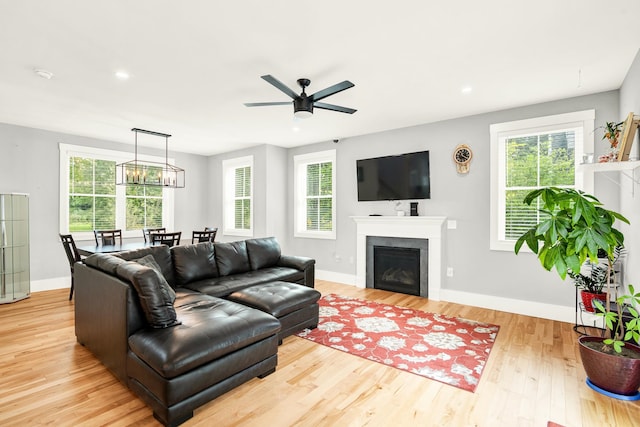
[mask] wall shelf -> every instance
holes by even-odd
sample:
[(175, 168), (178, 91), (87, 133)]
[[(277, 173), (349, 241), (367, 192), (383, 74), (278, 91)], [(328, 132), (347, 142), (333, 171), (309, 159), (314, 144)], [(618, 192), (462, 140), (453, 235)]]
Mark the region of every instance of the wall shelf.
[[(636, 171), (640, 166), (640, 161), (623, 161), (619, 162), (589, 163), (584, 163), (579, 165), (577, 168), (583, 172), (593, 173), (610, 172), (618, 172), (622, 175), (632, 180), (636, 184), (640, 184), (640, 176), (636, 176)], [(621, 183), (605, 175), (603, 175), (620, 187)], [(634, 188), (632, 185), (632, 195), (634, 195)]]

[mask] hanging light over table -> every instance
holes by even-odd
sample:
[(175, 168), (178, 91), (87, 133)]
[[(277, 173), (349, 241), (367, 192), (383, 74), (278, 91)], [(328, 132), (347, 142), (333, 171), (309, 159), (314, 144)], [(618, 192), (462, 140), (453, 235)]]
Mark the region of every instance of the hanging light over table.
[[(135, 128), (132, 129), (135, 134), (135, 155), (134, 160), (116, 165), (116, 185), (137, 185), (156, 186), (172, 188), (185, 188), (185, 170), (168, 163), (168, 139), (172, 135)], [(166, 138), (165, 139), (165, 162), (139, 161), (137, 155), (138, 133), (142, 133)]]

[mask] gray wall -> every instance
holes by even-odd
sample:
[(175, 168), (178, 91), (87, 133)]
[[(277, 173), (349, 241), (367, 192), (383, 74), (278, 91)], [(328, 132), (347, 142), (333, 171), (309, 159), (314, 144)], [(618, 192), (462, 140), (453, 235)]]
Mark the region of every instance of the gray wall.
[[(419, 215), (441, 215), (457, 221), (457, 230), (447, 230), (445, 264), (454, 268), (454, 278), (445, 277), (442, 288), (447, 289), (536, 302), (570, 306), (574, 304), (574, 287), (568, 283), (562, 283), (555, 272), (550, 273), (543, 270), (533, 254), (515, 255), (511, 252), (489, 251), (490, 148), (489, 135), (489, 124), (589, 109), (596, 109), (596, 123), (602, 123), (618, 116), (618, 91), (603, 93), (529, 106), (340, 140), (338, 144), (327, 142), (289, 150), (288, 174), (292, 176), (294, 155), (333, 148), (337, 148), (337, 240), (327, 240), (294, 238), (292, 224), (287, 227), (288, 248), (293, 253), (316, 257), (318, 269), (350, 275), (356, 275), (356, 267), (352, 262), (356, 254), (356, 227), (350, 216), (375, 214), (394, 215), (395, 202), (357, 202), (355, 165), (356, 159), (423, 150), (430, 150), (431, 172), (431, 199), (419, 201)], [(458, 175), (451, 158), (454, 147), (462, 142), (471, 146), (474, 154), (469, 175)], [(608, 192), (611, 187), (613, 203), (617, 206), (619, 190), (609, 181), (597, 179), (596, 191)], [(293, 212), (293, 183), (289, 179), (287, 189), (287, 210)], [(596, 153), (604, 152), (604, 147), (598, 146)], [(408, 212), (408, 203), (404, 202), (404, 209)]]
[(253, 155), (254, 168), (253, 173), (253, 237), (277, 236), (281, 243), (286, 250), (285, 235), (287, 216), (285, 208), (286, 202), (286, 195), (283, 190), (288, 178), (286, 168), (287, 150), (282, 148), (268, 145), (261, 145), (255, 147), (226, 153), (210, 157), (208, 161), (209, 173), (208, 183), (205, 193), (208, 200), (208, 216), (211, 224), (219, 228), (218, 236), (215, 241), (232, 241), (241, 239), (241, 237), (223, 234), (223, 202), (222, 161), (230, 159)]
[[(96, 147), (133, 153), (133, 146), (89, 138), (0, 123), (0, 192), (17, 192), (30, 194), (30, 237), (31, 281), (55, 278), (69, 275), (69, 265), (59, 240), (59, 143)], [(175, 229), (183, 231), (184, 238), (188, 237), (190, 242), (192, 227), (201, 228), (206, 222), (206, 189), (207, 161), (206, 157), (180, 153), (170, 151), (170, 156), (175, 157), (175, 163), (186, 170), (186, 189), (175, 189)], [(164, 155), (164, 150), (153, 150), (138, 148), (141, 153), (156, 155)]]
[[(640, 185), (627, 176), (621, 174), (618, 178), (621, 184), (620, 190), (621, 212), (630, 220), (632, 227), (622, 224), (621, 228), (625, 236), (625, 245), (629, 253), (627, 264), (627, 273), (625, 277), (625, 284), (633, 284), (640, 289), (640, 254), (640, 234), (638, 230), (640, 226)], [(630, 111), (640, 116), (640, 50), (639, 50), (626, 77), (620, 90), (620, 101), (619, 116), (620, 120), (624, 120)], [(640, 158), (640, 130), (637, 130), (630, 157)], [(634, 177), (636, 181), (640, 181), (640, 168), (626, 173)], [(635, 230), (634, 234), (630, 230)]]

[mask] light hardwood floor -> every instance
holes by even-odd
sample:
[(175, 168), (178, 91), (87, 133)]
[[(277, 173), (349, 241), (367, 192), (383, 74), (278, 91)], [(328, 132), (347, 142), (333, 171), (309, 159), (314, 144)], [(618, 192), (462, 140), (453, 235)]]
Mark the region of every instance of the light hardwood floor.
[[(196, 410), (195, 415), (184, 426), (402, 426), (526, 426), (545, 427), (549, 420), (568, 426), (640, 426), (640, 403), (614, 400), (595, 393), (585, 385), (585, 375), (579, 360), (575, 334), (569, 324), (449, 303), (435, 302), (417, 297), (318, 281), (316, 287), (324, 294), (332, 293), (360, 297), (386, 303), (498, 324), (501, 328), (476, 392), (465, 391), (294, 337), (287, 338), (279, 349), (279, 363), (275, 373), (263, 379), (254, 379)], [(57, 426), (129, 426), (159, 426), (148, 407), (116, 379), (84, 348), (75, 341), (73, 302), (69, 302), (67, 289), (34, 293), (28, 300), (0, 307), (0, 426), (52, 425)]]

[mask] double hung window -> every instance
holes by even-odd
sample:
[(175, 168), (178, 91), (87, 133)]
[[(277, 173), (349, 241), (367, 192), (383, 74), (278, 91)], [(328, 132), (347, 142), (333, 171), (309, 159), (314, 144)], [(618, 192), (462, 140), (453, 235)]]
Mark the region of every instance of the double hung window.
[(590, 192), (592, 181), (587, 181), (579, 169), (579, 164), (585, 151), (593, 151), (593, 138), (594, 110), (585, 111), (491, 125), (491, 250), (513, 250), (514, 243), (525, 231), (540, 220), (541, 206), (535, 204), (529, 205), (523, 204), (523, 199), (528, 192), (542, 187), (553, 186), (564, 188), (575, 188)]
[(322, 152), (294, 156), (295, 182), (295, 235), (299, 237), (309, 237), (335, 239), (336, 233), (335, 210), (335, 198), (336, 194), (335, 183), (335, 163), (336, 155), (334, 149)]
[(253, 156), (247, 156), (223, 161), (223, 178), (224, 208), (223, 212), (224, 234), (240, 236), (253, 236)]
[[(89, 147), (60, 144), (60, 232), (65, 233), (74, 233), (79, 240), (93, 238), (93, 229), (122, 229), (125, 237), (139, 237), (139, 230), (146, 227), (165, 227), (171, 229), (173, 225), (173, 192), (160, 187), (134, 186), (115, 186), (115, 164), (130, 160), (130, 154), (126, 153)], [(149, 156), (142, 156), (145, 160), (160, 161), (165, 160)]]

